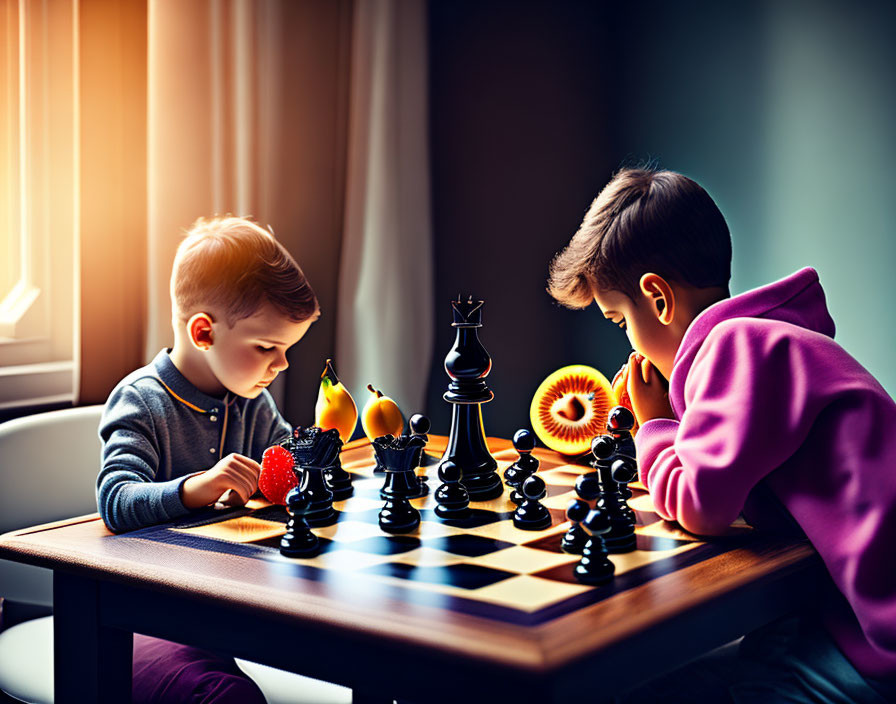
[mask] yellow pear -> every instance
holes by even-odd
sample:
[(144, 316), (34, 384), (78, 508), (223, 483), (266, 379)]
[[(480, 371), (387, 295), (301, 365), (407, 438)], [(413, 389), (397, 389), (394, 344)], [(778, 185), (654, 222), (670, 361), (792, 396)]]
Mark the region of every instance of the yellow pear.
[(367, 387), (371, 394), (362, 413), (362, 426), (366, 435), (371, 441), (378, 437), (389, 435), (397, 436), (401, 435), (404, 426), (404, 422), (401, 412), (394, 400), (375, 389), (369, 383)]
[(325, 367), (321, 377), (320, 387), (315, 408), (315, 424), (325, 430), (336, 428), (343, 442), (348, 442), (352, 435), (357, 424), (358, 412), (354, 400), (346, 388), (338, 379), (333, 369), (331, 360), (327, 359)]

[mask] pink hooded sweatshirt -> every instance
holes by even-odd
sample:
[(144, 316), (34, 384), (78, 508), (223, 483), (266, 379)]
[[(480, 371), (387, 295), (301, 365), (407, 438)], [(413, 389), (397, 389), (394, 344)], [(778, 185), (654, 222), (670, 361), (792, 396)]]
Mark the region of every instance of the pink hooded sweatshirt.
[(669, 397), (676, 420), (657, 419), (646, 422), (636, 435), (641, 481), (648, 487), (658, 513), (692, 532), (709, 535), (721, 533), (747, 507), (775, 512), (761, 491), (751, 492), (762, 480), (762, 491), (770, 490), (800, 526), (822, 558), (839, 592), (825, 611), (825, 626), (846, 656), (864, 676), (888, 679), (896, 675), (896, 404), (871, 374), (833, 340), (835, 328), (815, 269), (804, 268), (786, 279), (713, 304), (692, 321), (678, 350), (670, 380)]

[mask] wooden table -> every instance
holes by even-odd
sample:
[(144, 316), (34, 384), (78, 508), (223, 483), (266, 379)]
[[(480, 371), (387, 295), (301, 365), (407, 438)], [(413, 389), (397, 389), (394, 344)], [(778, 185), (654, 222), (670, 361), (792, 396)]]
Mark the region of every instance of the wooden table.
[[(0, 535), (0, 557), (54, 569), (56, 702), (129, 702), (132, 634), (137, 632), (208, 648), (351, 687), (357, 702), (409, 701), (424, 704), (443, 702), (562, 702), (587, 692), (593, 700), (631, 687), (801, 606), (823, 567), (809, 543), (752, 536), (738, 547), (591, 602), (525, 623), (454, 608), (452, 599), (405, 598), (425, 592), (393, 588), (388, 582), (367, 584), (339, 571), (311, 579), (293, 561), (265, 559), (143, 539), (137, 534), (111, 535), (96, 514)], [(371, 451), (361, 443), (351, 443), (343, 456), (347, 468)], [(543, 468), (561, 466), (559, 455), (539, 450)], [(494, 455), (509, 458), (507, 441), (488, 439)], [(431, 438), (433, 452), (444, 448), (444, 438)]]

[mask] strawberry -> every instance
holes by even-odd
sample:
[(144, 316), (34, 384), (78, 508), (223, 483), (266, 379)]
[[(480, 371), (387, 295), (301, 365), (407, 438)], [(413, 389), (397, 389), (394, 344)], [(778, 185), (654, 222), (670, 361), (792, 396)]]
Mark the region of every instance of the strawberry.
[(261, 466), (261, 471), (258, 482), (258, 488), (271, 503), (285, 505), (285, 498), (288, 492), (299, 483), (293, 470), (294, 462), (292, 455), (287, 449), (279, 445), (275, 445), (264, 451)]

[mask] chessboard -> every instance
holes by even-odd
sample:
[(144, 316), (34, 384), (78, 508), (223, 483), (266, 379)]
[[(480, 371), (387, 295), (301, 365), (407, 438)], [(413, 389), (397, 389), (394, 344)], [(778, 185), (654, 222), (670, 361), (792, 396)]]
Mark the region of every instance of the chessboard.
[[(578, 583), (572, 571), (580, 557), (562, 552), (560, 542), (569, 525), (564, 511), (575, 496), (575, 478), (593, 469), (544, 448), (534, 449), (548, 493), (542, 501), (554, 519), (550, 528), (537, 531), (520, 530), (513, 525), (509, 488), (497, 499), (471, 503), (472, 514), (469, 519), (444, 521), (435, 515), (433, 494), (439, 484), (434, 461), (417, 471), (428, 480), (429, 492), (410, 502), (421, 512), (421, 524), (411, 533), (392, 535), (381, 531), (377, 517), (384, 503), (379, 494), (385, 475), (374, 473), (375, 461), (371, 444), (366, 439), (346, 444), (341, 456), (342, 465), (352, 476), (354, 492), (350, 498), (333, 504), (339, 515), (336, 524), (312, 529), (321, 540), (321, 554), (309, 559), (284, 558), (278, 548), (289, 518), (285, 508), (254, 497), (245, 507), (207, 509), (171, 523), (146, 528), (127, 534), (130, 539), (166, 543), (192, 549), (231, 554), (267, 562), (276, 574), (325, 583), (346, 598), (386, 596), (408, 603), (435, 606), (511, 624), (534, 625), (562, 616), (649, 581), (743, 546), (751, 531), (745, 524), (732, 526), (731, 535), (710, 539), (696, 537), (654, 512), (650, 496), (637, 481), (629, 485), (632, 495), (628, 502), (636, 516), (636, 551), (609, 555), (617, 570), (611, 582), (598, 587)], [(488, 438), (488, 445), (501, 473), (519, 456), (507, 440)], [(430, 436), (426, 454), (437, 459), (445, 449), (445, 437)]]

